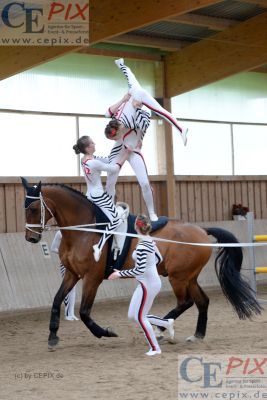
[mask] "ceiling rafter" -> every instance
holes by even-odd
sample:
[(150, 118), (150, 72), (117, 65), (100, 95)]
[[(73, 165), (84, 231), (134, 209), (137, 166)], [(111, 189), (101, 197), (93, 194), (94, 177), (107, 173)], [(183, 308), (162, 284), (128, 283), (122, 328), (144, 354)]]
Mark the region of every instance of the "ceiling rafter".
[(171, 97), (197, 88), (240, 72), (247, 71), (267, 63), (267, 12), (259, 15), (217, 34), (213, 35), (211, 39), (203, 40), (174, 53), (165, 56), (167, 95)]
[(126, 33), (143, 26), (151, 24), (176, 15), (183, 14), (218, 3), (222, 2), (222, 0), (181, 0), (177, 1), (169, 0), (133, 0), (129, 1), (121, 0), (90, 0), (90, 21), (89, 25), (90, 33), (90, 43), (93, 44), (105, 41), (106, 39)]
[(123, 44), (135, 46), (138, 46), (161, 49), (167, 51), (175, 51), (180, 49), (186, 46), (189, 42), (171, 39), (165, 39), (161, 38), (142, 35), (128, 34), (117, 36), (106, 40), (105, 42), (109, 43), (118, 44)]

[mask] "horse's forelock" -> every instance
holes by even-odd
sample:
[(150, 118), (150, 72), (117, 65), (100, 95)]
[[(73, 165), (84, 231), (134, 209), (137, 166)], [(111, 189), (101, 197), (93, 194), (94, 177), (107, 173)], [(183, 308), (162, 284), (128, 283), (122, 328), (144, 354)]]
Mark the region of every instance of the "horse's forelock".
[[(28, 187), (26, 192), (27, 196), (35, 197), (39, 197), (40, 195), (40, 188), (36, 185), (35, 185), (31, 187)], [(29, 198), (25, 197), (25, 208), (28, 208), (36, 199)]]

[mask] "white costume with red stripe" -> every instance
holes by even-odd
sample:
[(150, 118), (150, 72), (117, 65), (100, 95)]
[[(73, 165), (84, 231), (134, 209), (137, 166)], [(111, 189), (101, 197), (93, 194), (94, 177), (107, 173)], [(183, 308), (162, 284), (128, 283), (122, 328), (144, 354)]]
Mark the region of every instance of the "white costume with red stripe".
[[(150, 216), (151, 215), (155, 214), (153, 192), (149, 182), (147, 168), (145, 163), (144, 158), (139, 148), (137, 148), (138, 144), (141, 143), (144, 137), (144, 132), (139, 129), (129, 128), (129, 130), (124, 134), (122, 138), (116, 141), (111, 152), (109, 156), (109, 162), (113, 164), (119, 161), (123, 157), (126, 150), (125, 146), (129, 146), (134, 149), (135, 149), (128, 158), (128, 162), (129, 162), (136, 176), (142, 190), (144, 200), (148, 210)], [(116, 191), (115, 188), (119, 173), (119, 170), (118, 173), (108, 174), (106, 186), (106, 190), (112, 197), (114, 199)], [(105, 115), (111, 117), (112, 115), (108, 111)], [(116, 114), (120, 113), (120, 110)], [(129, 103), (130, 101), (126, 102)]]
[(152, 306), (154, 299), (159, 292), (161, 287), (161, 281), (157, 271), (157, 265), (162, 261), (162, 257), (154, 241), (149, 238), (145, 238), (139, 242), (133, 254), (133, 258), (135, 261), (135, 268), (128, 270), (124, 270), (117, 273), (123, 278), (130, 278), (135, 277), (139, 283), (132, 297), (129, 308), (128, 314), (128, 318), (139, 323), (143, 331), (152, 351), (156, 351), (160, 349), (151, 324), (168, 328), (169, 324), (169, 320), (150, 315), (148, 313)]
[[(181, 135), (184, 143), (186, 146), (187, 138), (187, 128), (182, 128), (174, 116), (160, 105), (147, 91), (143, 89), (133, 73), (130, 68), (125, 65), (122, 58), (115, 61), (115, 62), (118, 67), (124, 74), (127, 80), (129, 90), (129, 94), (133, 97), (128, 101), (132, 104), (132, 98), (139, 102), (174, 126), (179, 132)], [(123, 111), (125, 121), (130, 120), (133, 118), (131, 113), (133, 109), (128, 105)]]

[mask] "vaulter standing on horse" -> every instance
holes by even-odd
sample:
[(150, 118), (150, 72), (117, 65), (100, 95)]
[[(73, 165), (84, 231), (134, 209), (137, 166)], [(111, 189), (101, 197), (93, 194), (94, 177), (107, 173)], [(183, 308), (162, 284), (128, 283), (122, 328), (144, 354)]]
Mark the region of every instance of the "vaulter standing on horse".
[[(116, 117), (111, 120), (105, 129), (105, 134), (108, 139), (116, 141), (109, 156), (110, 163), (115, 163), (123, 155), (126, 150), (126, 146), (131, 146), (133, 150), (128, 159), (131, 166), (141, 187), (143, 196), (149, 215), (151, 221), (155, 221), (159, 220), (155, 211), (153, 193), (149, 180), (146, 164), (141, 150), (143, 138), (150, 123), (150, 116), (146, 111), (136, 108), (130, 100), (131, 96), (127, 94), (117, 103), (109, 108), (109, 112), (113, 112), (113, 115), (117, 114), (119, 108), (125, 106), (123, 107), (131, 108), (133, 115), (138, 112), (138, 119), (142, 114), (143, 118), (140, 124), (135, 120), (133, 123), (134, 128), (128, 128), (118, 119)], [(114, 198), (115, 196), (115, 188), (119, 174), (108, 174), (106, 189), (109, 194)]]
[(147, 216), (142, 215), (138, 215), (135, 222), (135, 229), (142, 237), (139, 241), (133, 253), (132, 257), (135, 262), (135, 268), (120, 271), (116, 270), (110, 275), (109, 280), (120, 278), (135, 278), (139, 283), (132, 297), (129, 308), (128, 314), (128, 318), (137, 322), (142, 329), (150, 347), (146, 355), (151, 356), (162, 353), (155, 335), (152, 325), (158, 326), (168, 330), (171, 338), (174, 339), (174, 329), (173, 327), (174, 319), (163, 319), (153, 315), (147, 315), (152, 306), (154, 299), (161, 289), (161, 281), (157, 269), (157, 265), (161, 263), (163, 259), (160, 252), (155, 243), (149, 235), (151, 228), (151, 224)]
[(131, 153), (131, 149), (127, 148), (120, 160), (114, 164), (110, 164), (107, 158), (95, 157), (94, 154), (96, 149), (93, 140), (88, 136), (80, 137), (77, 142), (73, 147), (76, 154), (84, 154), (81, 163), (87, 185), (87, 191), (86, 195), (90, 201), (95, 204), (100, 208), (110, 221), (106, 227), (105, 231), (98, 244), (93, 245), (94, 253), (94, 257), (96, 261), (99, 261), (103, 247), (112, 234), (121, 223), (118, 213), (111, 197), (104, 189), (101, 180), (101, 174), (103, 170), (111, 174), (114, 173), (118, 173), (120, 169)]

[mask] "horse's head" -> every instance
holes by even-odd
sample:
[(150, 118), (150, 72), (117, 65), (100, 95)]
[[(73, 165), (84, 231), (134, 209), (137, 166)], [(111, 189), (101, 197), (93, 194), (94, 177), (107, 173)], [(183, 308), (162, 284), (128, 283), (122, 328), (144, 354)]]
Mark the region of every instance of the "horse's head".
[(25, 178), (21, 178), (24, 187), (26, 191), (25, 203), (26, 223), (26, 230), (25, 239), (29, 242), (34, 243), (38, 243), (42, 237), (42, 233), (48, 220), (51, 218), (51, 213), (47, 207), (43, 199), (41, 191), (42, 184), (41, 181), (36, 185), (32, 186), (29, 186), (28, 182)]

